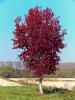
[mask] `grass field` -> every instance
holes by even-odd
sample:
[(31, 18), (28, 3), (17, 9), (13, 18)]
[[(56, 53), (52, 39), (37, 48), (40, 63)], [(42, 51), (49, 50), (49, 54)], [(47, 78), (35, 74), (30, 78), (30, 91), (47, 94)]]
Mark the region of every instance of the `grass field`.
[(46, 94), (40, 95), (38, 91), (38, 87), (30, 86), (32, 87), (0, 87), (0, 100), (75, 100), (75, 91), (68, 91), (64, 92), (58, 91), (54, 91), (50, 90), (49, 93), (50, 94)]

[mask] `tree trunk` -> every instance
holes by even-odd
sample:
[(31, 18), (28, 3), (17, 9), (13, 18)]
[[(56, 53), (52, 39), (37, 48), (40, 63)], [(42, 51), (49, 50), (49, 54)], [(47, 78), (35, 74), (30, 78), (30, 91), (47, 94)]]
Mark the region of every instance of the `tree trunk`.
[(42, 95), (43, 94), (43, 90), (42, 83), (42, 76), (40, 76), (39, 79), (39, 91)]

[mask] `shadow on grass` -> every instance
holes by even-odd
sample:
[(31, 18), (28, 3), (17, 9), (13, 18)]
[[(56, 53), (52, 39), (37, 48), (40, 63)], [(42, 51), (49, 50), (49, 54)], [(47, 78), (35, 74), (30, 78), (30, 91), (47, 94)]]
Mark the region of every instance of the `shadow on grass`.
[(59, 93), (64, 93), (70, 90), (59, 88), (45, 88), (47, 87), (43, 88), (43, 90), (44, 94), (48, 94)]

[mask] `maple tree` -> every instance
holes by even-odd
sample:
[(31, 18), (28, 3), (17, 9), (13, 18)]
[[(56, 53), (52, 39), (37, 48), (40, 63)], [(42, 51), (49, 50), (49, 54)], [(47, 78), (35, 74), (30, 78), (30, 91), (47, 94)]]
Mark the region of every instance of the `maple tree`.
[(65, 44), (63, 43), (64, 37), (64, 35), (67, 33), (63, 30), (61, 30), (61, 26), (59, 22), (59, 18), (55, 18), (54, 15), (53, 11), (51, 9), (47, 8), (43, 10), (41, 8), (37, 7), (34, 8), (31, 8), (28, 13), (25, 17), (25, 21), (23, 22), (20, 16), (15, 20), (15, 28), (16, 26), (14, 33), (13, 31), (15, 38), (14, 36), (13, 42), (14, 48), (18, 49), (16, 48), (22, 49), (21, 54), (20, 53), (19, 58), (24, 62), (26, 62), (26, 67), (30, 70), (32, 71), (33, 75), (39, 77), (43, 75), (44, 74), (48, 74), (55, 73), (55, 72), (57, 69), (56, 65), (58, 65), (60, 61), (60, 56), (58, 54), (61, 52), (59, 51), (65, 47)]

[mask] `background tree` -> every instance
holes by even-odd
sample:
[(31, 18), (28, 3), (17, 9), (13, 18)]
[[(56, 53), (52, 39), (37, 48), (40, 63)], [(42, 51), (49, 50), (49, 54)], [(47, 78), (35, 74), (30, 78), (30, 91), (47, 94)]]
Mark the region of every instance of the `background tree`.
[(39, 84), (40, 89), (40, 93), (43, 93), (42, 88), (42, 84), (41, 86), (42, 81), (42, 77), (44, 74), (48, 74), (55, 73), (55, 72), (57, 69), (56, 65), (58, 65), (60, 61), (60, 56), (57, 54), (61, 52), (59, 51), (65, 47), (65, 44), (63, 43), (64, 37), (64, 35), (67, 33), (63, 30), (61, 30), (61, 27), (59, 23), (59, 19), (54, 17), (54, 14), (51, 9), (47, 8), (44, 10), (38, 7), (34, 7), (36, 8), (31, 8), (28, 13), (29, 14), (25, 16), (25, 20), (23, 23), (21, 17), (17, 17), (17, 19), (15, 21), (15, 28), (16, 26), (14, 33), (13, 31), (15, 38), (14, 36), (13, 42), (14, 48), (18, 48), (22, 49), (21, 54), (19, 56), (20, 60), (23, 60), (21, 61), (26, 62), (26, 67), (32, 72), (35, 77), (39, 77), (39, 81), (40, 85)]
[(11, 66), (4, 65), (0, 67), (0, 77), (7, 78), (11, 78), (20, 77), (21, 75), (20, 76), (20, 71), (16, 69)]

